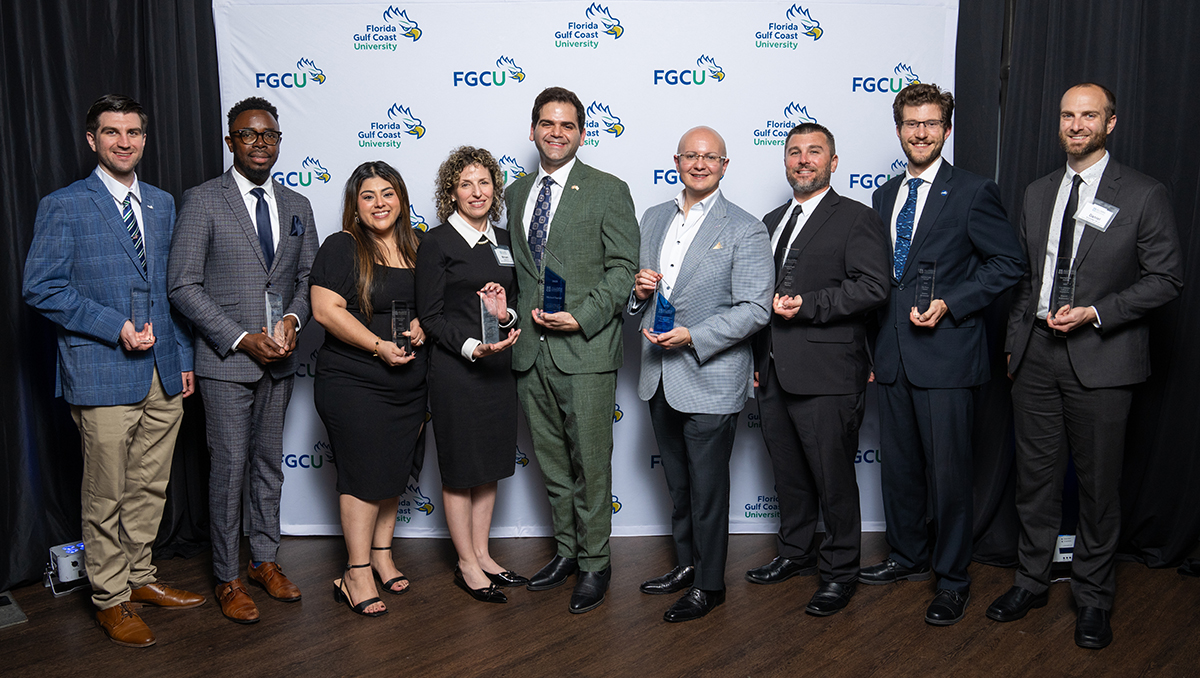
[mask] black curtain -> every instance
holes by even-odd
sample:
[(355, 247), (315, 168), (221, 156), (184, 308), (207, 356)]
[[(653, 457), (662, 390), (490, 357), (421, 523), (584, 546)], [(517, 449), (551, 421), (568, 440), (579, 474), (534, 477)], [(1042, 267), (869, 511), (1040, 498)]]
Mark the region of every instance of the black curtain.
[[(0, 483), (0, 590), (39, 579), (51, 546), (80, 538), (81, 459), (78, 435), (65, 402), (52, 396), (56, 351), (54, 327), (24, 305), (19, 291), (39, 198), (89, 174), (97, 163), (83, 136), (86, 110), (97, 97), (110, 92), (128, 94), (141, 102), (150, 115), (145, 156), (137, 171), (140, 178), (171, 193), (178, 203), (184, 190), (222, 172), (222, 130), (211, 0), (42, 0), (0, 3), (0, 187), (3, 294), (0, 311), (9, 321), (0, 324), (0, 437)], [(207, 540), (207, 464), (201, 403), (187, 401), (183, 427), (177, 447), (167, 507), (156, 548), (157, 555), (199, 552)]]

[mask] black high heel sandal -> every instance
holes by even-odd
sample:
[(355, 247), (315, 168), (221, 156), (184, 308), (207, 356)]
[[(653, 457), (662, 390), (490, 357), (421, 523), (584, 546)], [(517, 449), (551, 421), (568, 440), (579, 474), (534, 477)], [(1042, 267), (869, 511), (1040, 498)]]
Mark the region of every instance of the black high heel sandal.
[[(334, 597), (336, 602), (343, 602), (354, 612), (361, 615), (371, 617), (377, 617), (387, 613), (387, 609), (371, 612), (365, 612), (366, 608), (375, 603), (383, 601), (378, 597), (374, 597), (363, 601), (357, 604), (353, 604), (348, 591), (345, 585), (345, 573), (343, 578), (334, 581)], [(347, 565), (347, 574), (349, 569), (354, 569), (370, 567), (370, 563), (363, 565)]]
[[(379, 574), (373, 570), (373, 572), (380, 581), (387, 592), (394, 595), (400, 595), (407, 592), (411, 588), (411, 584), (399, 590), (394, 590), (392, 586), (402, 581), (407, 582), (410, 580), (405, 576), (401, 575), (385, 582)], [(371, 551), (392, 551), (391, 547), (376, 547), (372, 546)]]

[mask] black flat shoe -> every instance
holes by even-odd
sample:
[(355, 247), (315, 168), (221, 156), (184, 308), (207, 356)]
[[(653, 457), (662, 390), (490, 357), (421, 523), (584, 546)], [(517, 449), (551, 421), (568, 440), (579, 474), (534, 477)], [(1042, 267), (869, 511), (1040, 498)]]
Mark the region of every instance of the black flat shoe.
[(596, 572), (580, 571), (569, 604), (569, 612), (576, 614), (581, 614), (594, 609), (604, 602), (605, 596), (611, 575), (611, 566)]
[(777, 556), (769, 564), (749, 570), (745, 574), (746, 580), (752, 583), (761, 584), (772, 584), (782, 582), (795, 576), (808, 576), (818, 573), (816, 557), (805, 560), (798, 560)]
[(928, 624), (939, 626), (949, 626), (961, 621), (965, 615), (965, 608), (969, 601), (970, 597), (969, 591), (961, 592), (946, 589), (939, 590), (927, 610), (925, 620)]
[(725, 599), (725, 591), (706, 591), (693, 587), (688, 592), (668, 609), (664, 616), (664, 621), (674, 623), (690, 621), (701, 618), (706, 615), (716, 607), (723, 603)]
[[(373, 604), (383, 602), (379, 597), (374, 597), (354, 604), (345, 585), (345, 577), (334, 581), (334, 597), (336, 602), (343, 602), (354, 612), (361, 615), (371, 617), (377, 617), (387, 613), (387, 609), (371, 612), (365, 612), (366, 608)], [(346, 570), (359, 568), (370, 567), (369, 563), (364, 565), (348, 565)]]
[(552, 560), (532, 577), (526, 588), (531, 591), (539, 591), (551, 589), (564, 584), (569, 576), (574, 573), (578, 568), (576, 559), (555, 555)]
[[(380, 581), (384, 589), (389, 593), (393, 595), (399, 595), (405, 593), (409, 590), (410, 585), (398, 590), (392, 588), (397, 582), (408, 582), (409, 580), (406, 576), (401, 575), (387, 581), (383, 581), (379, 573), (373, 571), (375, 575)], [(376, 547), (372, 546), (371, 551), (392, 551), (391, 547)]]
[(640, 585), (639, 589), (643, 594), (658, 595), (676, 593), (691, 587), (695, 576), (695, 568), (691, 565), (676, 567), (665, 575), (647, 580)]
[(497, 586), (504, 587), (516, 587), (525, 586), (531, 583), (529, 579), (514, 572), (506, 570), (495, 574), (484, 571), (484, 573), (491, 582)]
[(985, 613), (988, 618), (998, 622), (1008, 622), (1018, 620), (1024, 617), (1031, 609), (1045, 607), (1048, 601), (1048, 590), (1039, 594), (1035, 594), (1024, 588), (1013, 586), (991, 604)]
[(856, 589), (856, 583), (822, 582), (805, 609), (807, 613), (816, 616), (828, 616), (834, 614), (847, 606)]
[(494, 583), (485, 588), (477, 589), (470, 588), (461, 572), (460, 568), (456, 567), (454, 573), (455, 583), (477, 601), (491, 603), (507, 603), (507, 597)]
[(1075, 642), (1079, 647), (1087, 649), (1102, 649), (1112, 643), (1113, 637), (1109, 619), (1111, 611), (1087, 606), (1079, 608), (1075, 632)]

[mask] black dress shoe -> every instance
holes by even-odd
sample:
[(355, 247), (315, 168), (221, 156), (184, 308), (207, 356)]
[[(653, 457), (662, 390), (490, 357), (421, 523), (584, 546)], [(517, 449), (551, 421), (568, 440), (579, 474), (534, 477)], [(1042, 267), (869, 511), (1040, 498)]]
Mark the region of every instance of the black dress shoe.
[(514, 587), (525, 586), (531, 583), (529, 579), (511, 571), (506, 570), (495, 574), (484, 571), (484, 573), (491, 582), (497, 586), (504, 587)]
[(485, 588), (477, 589), (470, 588), (461, 572), (460, 568), (456, 567), (454, 573), (455, 583), (477, 601), (492, 603), (507, 603), (507, 597), (494, 583)]
[(822, 582), (804, 610), (808, 613), (815, 616), (829, 616), (843, 609), (848, 603), (856, 591), (856, 582), (841, 583), (835, 582)]
[(926, 612), (925, 621), (931, 625), (944, 626), (952, 625), (962, 620), (965, 615), (965, 608), (970, 598), (969, 591), (960, 592), (943, 589), (938, 591)]
[(554, 588), (565, 583), (568, 577), (577, 570), (577, 561), (573, 558), (567, 558), (556, 554), (552, 560), (532, 577), (526, 587), (529, 591), (540, 591)]
[(781, 582), (796, 576), (808, 576), (818, 573), (816, 557), (804, 560), (794, 560), (777, 555), (769, 564), (749, 570), (744, 574), (748, 582), (759, 584), (772, 584)]
[(1110, 611), (1095, 607), (1080, 607), (1078, 613), (1075, 632), (1075, 643), (1080, 647), (1088, 649), (1101, 649), (1109, 645), (1113, 638), (1109, 619)]
[(690, 587), (695, 579), (695, 567), (690, 566), (678, 566), (665, 575), (647, 580), (641, 584), (639, 588), (642, 593), (654, 595), (658, 595), (675, 593)]
[(985, 613), (988, 618), (1000, 622), (1008, 622), (1018, 620), (1026, 616), (1029, 610), (1046, 606), (1048, 599), (1048, 591), (1037, 594), (1018, 586), (1013, 586), (1004, 594), (994, 601)]
[(858, 580), (861, 583), (872, 585), (879, 585), (895, 583), (900, 580), (917, 581), (928, 581), (931, 577), (931, 571), (929, 567), (911, 569), (902, 566), (890, 558), (876, 565), (861, 569)]
[(600, 571), (580, 571), (569, 603), (569, 612), (577, 614), (581, 614), (594, 609), (603, 603), (611, 575), (611, 566)]
[(664, 615), (664, 621), (673, 623), (678, 622), (684, 622), (698, 619), (706, 615), (713, 609), (725, 601), (725, 590), (707, 591), (692, 587), (689, 591), (668, 609)]

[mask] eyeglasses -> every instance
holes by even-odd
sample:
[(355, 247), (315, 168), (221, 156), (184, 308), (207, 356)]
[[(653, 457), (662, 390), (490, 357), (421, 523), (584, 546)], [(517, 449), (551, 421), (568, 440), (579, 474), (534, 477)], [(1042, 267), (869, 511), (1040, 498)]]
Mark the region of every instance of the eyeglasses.
[(281, 138), (282, 132), (275, 130), (266, 130), (259, 132), (248, 128), (231, 131), (231, 136), (237, 138), (245, 145), (254, 145), (260, 137), (266, 145), (272, 146), (277, 145)]
[(923, 121), (905, 120), (901, 123), (905, 130), (910, 131), (916, 131), (918, 127), (924, 126), (928, 130), (932, 132), (938, 132), (945, 126), (941, 120), (927, 120)]
[(702, 155), (694, 152), (688, 152), (674, 156), (677, 160), (682, 162), (682, 164), (692, 165), (701, 160), (710, 166), (719, 164), (727, 159), (726, 156), (721, 156), (711, 153)]

